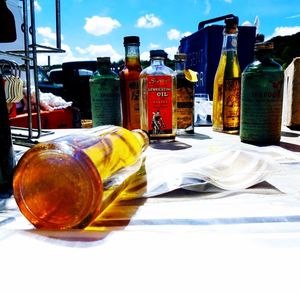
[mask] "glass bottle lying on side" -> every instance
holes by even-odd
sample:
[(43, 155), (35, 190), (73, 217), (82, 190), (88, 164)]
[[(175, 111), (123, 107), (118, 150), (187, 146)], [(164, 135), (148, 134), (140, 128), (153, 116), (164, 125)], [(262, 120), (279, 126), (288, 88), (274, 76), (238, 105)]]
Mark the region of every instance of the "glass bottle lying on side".
[(149, 140), (147, 134), (140, 130), (130, 131), (121, 127), (113, 126), (103, 126), (91, 129), (86, 129), (78, 133), (71, 134), (45, 143), (39, 143), (25, 153), (19, 161), (14, 174), (13, 186), (15, 199), (23, 215), (37, 228), (52, 229), (84, 228), (94, 220), (103, 209), (103, 204), (107, 205), (112, 199), (105, 199), (103, 184), (115, 173), (138, 162), (142, 158), (143, 152), (149, 145)]

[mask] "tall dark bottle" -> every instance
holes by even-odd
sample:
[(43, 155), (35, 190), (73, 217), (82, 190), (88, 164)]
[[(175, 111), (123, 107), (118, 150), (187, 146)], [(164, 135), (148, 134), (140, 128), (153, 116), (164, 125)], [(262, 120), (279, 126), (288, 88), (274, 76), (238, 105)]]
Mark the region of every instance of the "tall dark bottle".
[(241, 79), (241, 72), (238, 60), (237, 50), (238, 22), (238, 17), (232, 17), (225, 20), (225, 27), (223, 33), (223, 43), (221, 55), (214, 81), (213, 96), (213, 130), (228, 133), (238, 133), (240, 124), (240, 101)]
[(194, 83), (190, 81), (187, 77), (186, 62), (188, 56), (184, 53), (179, 53), (174, 55), (175, 61), (175, 70), (177, 83), (176, 84), (176, 99), (177, 107), (176, 111), (177, 121), (177, 135), (192, 134), (194, 133)]
[(139, 49), (140, 41), (138, 36), (124, 36), (125, 56), (125, 63), (124, 67), (120, 73), (121, 98), (122, 106), (122, 126), (130, 130), (140, 128), (139, 96), (139, 76), (142, 69), (140, 62), (140, 56)]
[(14, 152), (12, 142), (10, 125), (9, 120), (5, 94), (3, 86), (3, 80), (0, 74), (0, 199), (9, 198), (12, 194), (12, 189), (13, 173), (15, 165)]
[(246, 67), (242, 74), (241, 109), (241, 120), (240, 135), (241, 141), (259, 145), (266, 145), (279, 143), (281, 136), (281, 122), (282, 112), (283, 90), (284, 73), (281, 66), (272, 59), (273, 42), (267, 42), (265, 43), (259, 43), (255, 44), (255, 61)]
[(110, 57), (98, 57), (97, 60), (98, 68), (96, 72), (94, 72), (89, 81), (91, 101), (91, 105), (93, 126), (94, 127), (102, 125), (121, 125), (121, 113), (120, 90), (120, 82), (118, 74), (112, 71)]

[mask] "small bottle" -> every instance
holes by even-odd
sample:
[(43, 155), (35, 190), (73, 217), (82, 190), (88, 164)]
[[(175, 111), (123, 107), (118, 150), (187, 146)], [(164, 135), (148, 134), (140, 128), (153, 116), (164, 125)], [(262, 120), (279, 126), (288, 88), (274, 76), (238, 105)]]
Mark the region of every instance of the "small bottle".
[(150, 56), (151, 64), (140, 73), (140, 106), (141, 128), (149, 133), (150, 139), (151, 142), (164, 141), (174, 141), (176, 134), (176, 76), (175, 72), (164, 64), (167, 55), (164, 50), (150, 50)]
[(124, 36), (125, 56), (125, 65), (120, 74), (121, 97), (122, 107), (122, 126), (130, 130), (140, 128), (139, 96), (139, 76), (142, 69), (140, 62), (140, 58), (139, 47), (140, 44), (139, 37), (135, 36)]
[(121, 112), (120, 89), (120, 82), (118, 74), (117, 74), (111, 70), (111, 66), (110, 57), (98, 57), (97, 60), (98, 69), (94, 72), (89, 81), (91, 102), (92, 119), (92, 123), (93, 127), (104, 125), (121, 125)]
[(15, 161), (14, 152), (11, 135), (11, 130), (10, 126), (7, 106), (6, 101), (5, 93), (3, 85), (4, 85), (2, 75), (0, 75), (0, 199), (9, 198), (13, 193), (12, 187), (13, 177), (13, 173), (15, 165)]
[(186, 74), (186, 65), (187, 55), (184, 53), (179, 53), (174, 56), (175, 60), (176, 86), (176, 96), (177, 110), (176, 108), (177, 116), (177, 132), (176, 130), (177, 135), (193, 134), (194, 132), (194, 83), (188, 80)]
[(214, 80), (213, 97), (213, 106), (212, 129), (215, 131), (237, 134), (239, 132), (240, 120), (240, 102), (241, 80), (241, 72), (238, 60), (237, 50), (238, 22), (238, 18), (235, 17), (225, 19), (225, 27), (223, 33), (223, 44), (219, 63)]
[(60, 229), (83, 228), (90, 224), (99, 214), (103, 209), (103, 203), (107, 205), (112, 201), (111, 197), (116, 189), (120, 189), (118, 185), (111, 191), (105, 191), (104, 186), (117, 172), (136, 163), (142, 157), (142, 153), (147, 147), (149, 143), (147, 134), (139, 129), (131, 131), (118, 126), (102, 126), (97, 128), (85, 129), (77, 134), (72, 134), (49, 142), (39, 143), (27, 151), (20, 159), (15, 171), (13, 185), (15, 199), (22, 214), (37, 228), (50, 229)]
[(242, 74), (241, 107), (241, 118), (240, 137), (242, 142), (260, 145), (279, 144), (281, 136), (281, 127), (283, 92), (284, 73), (282, 67), (272, 59), (273, 42), (267, 42), (265, 43), (259, 43), (255, 44), (255, 61), (246, 67)]

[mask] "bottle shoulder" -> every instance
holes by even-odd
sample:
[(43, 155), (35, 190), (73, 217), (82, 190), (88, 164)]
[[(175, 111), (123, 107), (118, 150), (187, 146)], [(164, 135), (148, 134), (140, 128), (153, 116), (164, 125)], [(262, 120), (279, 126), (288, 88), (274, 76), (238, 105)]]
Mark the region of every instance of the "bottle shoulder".
[(119, 75), (116, 73), (112, 71), (106, 71), (102, 72), (97, 71), (95, 72), (91, 75), (90, 80), (107, 79), (119, 79)]
[(152, 75), (169, 75), (174, 76), (176, 75), (175, 71), (174, 71), (170, 68), (164, 65), (152, 66), (150, 64), (150, 66), (142, 70), (140, 75), (143, 77), (143, 76)]
[(281, 72), (282, 70), (282, 68), (280, 64), (275, 61), (271, 59), (266, 59), (268, 60), (259, 61), (261, 60), (256, 60), (250, 64), (246, 67), (243, 73), (247, 73), (258, 72), (256, 73), (263, 72)]

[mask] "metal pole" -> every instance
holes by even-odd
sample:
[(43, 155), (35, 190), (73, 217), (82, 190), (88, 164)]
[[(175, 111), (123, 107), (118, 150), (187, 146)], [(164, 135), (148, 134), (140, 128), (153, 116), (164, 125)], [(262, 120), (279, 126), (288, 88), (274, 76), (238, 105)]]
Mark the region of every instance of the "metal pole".
[(57, 41), (56, 39), (57, 44), (57, 48), (60, 49), (61, 49), (61, 15), (60, 4), (60, 0), (56, 0), (56, 35)]

